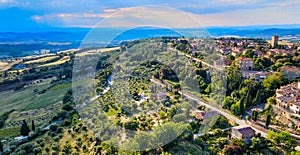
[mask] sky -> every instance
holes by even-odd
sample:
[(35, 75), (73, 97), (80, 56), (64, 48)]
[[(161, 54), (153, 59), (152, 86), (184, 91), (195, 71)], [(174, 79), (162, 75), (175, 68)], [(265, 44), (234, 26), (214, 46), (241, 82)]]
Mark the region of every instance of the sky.
[(79, 0), (0, 0), (0, 17), (2, 21), (0, 25), (0, 31), (15, 31), (45, 29), (56, 27), (95, 27), (95, 25), (101, 27), (115, 27), (145, 25), (157, 25), (179, 27), (196, 27), (200, 25), (207, 27), (212, 26), (237, 26), (260, 25), (295, 24), (300, 24), (300, 0), (207, 0), (115, 0), (91, 0), (87, 1)]

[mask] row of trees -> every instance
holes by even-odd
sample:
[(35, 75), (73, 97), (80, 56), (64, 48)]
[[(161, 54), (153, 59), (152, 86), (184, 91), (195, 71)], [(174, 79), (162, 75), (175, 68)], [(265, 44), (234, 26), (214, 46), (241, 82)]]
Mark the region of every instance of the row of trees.
[(35, 131), (35, 127), (34, 120), (32, 120), (31, 125), (31, 130), (30, 129), (28, 126), (26, 121), (24, 119), (20, 130), (20, 134), (23, 136), (28, 136), (30, 132), (32, 130), (34, 132)]
[(247, 108), (261, 103), (265, 103), (267, 99), (275, 94), (276, 89), (283, 85), (285, 85), (289, 82), (287, 78), (281, 73), (274, 73), (268, 76), (261, 82), (253, 82), (252, 79), (244, 80), (243, 79), (241, 71), (238, 66), (233, 63), (230, 67), (227, 72), (227, 87), (226, 96), (222, 103), (223, 108), (231, 110), (232, 113), (236, 115), (243, 115)]

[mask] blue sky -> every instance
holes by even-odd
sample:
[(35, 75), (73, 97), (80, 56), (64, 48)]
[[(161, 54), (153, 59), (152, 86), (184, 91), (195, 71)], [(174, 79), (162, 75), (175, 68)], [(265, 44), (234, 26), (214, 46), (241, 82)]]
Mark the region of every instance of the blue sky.
[[(103, 19), (112, 18), (108, 26), (118, 26), (122, 25), (126, 26), (140, 22), (147, 16), (148, 20), (157, 20), (153, 18), (159, 18), (160, 22), (168, 18), (179, 18), (184, 19), (185, 17), (178, 17), (174, 11), (164, 12), (164, 9), (156, 10), (141, 8), (132, 9), (131, 7), (143, 6), (148, 5), (161, 6), (173, 8), (183, 11), (197, 20), (204, 26), (234, 26), (257, 25), (293, 24), (300, 24), (300, 0), (235, 0), (174, 0), (91, 0), (87, 1), (79, 0), (0, 0), (0, 16), (2, 20), (0, 27), (0, 31), (16, 31), (40, 29), (46, 29), (50, 27), (92, 27)], [(125, 21), (129, 23), (120, 23), (120, 15), (124, 16), (131, 19)], [(134, 11), (134, 16), (126, 16), (128, 12), (132, 15)], [(178, 24), (179, 28), (182, 25)]]

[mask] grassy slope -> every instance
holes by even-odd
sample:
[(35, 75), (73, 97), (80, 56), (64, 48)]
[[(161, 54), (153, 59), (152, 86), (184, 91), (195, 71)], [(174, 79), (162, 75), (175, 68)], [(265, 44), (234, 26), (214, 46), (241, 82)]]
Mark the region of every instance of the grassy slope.
[(50, 90), (46, 91), (45, 93), (40, 95), (35, 93), (34, 90), (37, 89), (40, 91), (50, 86), (48, 85), (50, 84), (44, 84), (46, 85), (42, 85), (34, 86), (22, 89), (18, 91), (11, 92), (1, 92), (0, 95), (1, 100), (0, 104), (1, 108), (0, 110), (0, 114), (11, 109), (14, 109), (20, 112), (23, 111), (40, 108), (45, 107), (54, 103), (61, 101), (65, 93), (69, 88), (70, 87), (63, 87), (62, 89)]

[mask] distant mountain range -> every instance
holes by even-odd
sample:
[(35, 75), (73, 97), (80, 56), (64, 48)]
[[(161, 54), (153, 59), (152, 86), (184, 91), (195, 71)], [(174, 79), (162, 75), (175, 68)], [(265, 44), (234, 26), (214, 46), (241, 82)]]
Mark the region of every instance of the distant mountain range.
[[(280, 36), (281, 39), (288, 39), (288, 38), (292, 39), (290, 41), (299, 41), (300, 39), (300, 28), (286, 29), (278, 28), (260, 29), (259, 29), (239, 30), (230, 28), (208, 28), (208, 30), (212, 36), (216, 37), (223, 36), (233, 36), (244, 37), (255, 38), (272, 39), (270, 38), (274, 35), (276, 35)], [(294, 38), (295, 39), (293, 39), (290, 38)]]
[(0, 58), (18, 57), (19, 56), (31, 55), (42, 49), (48, 49), (54, 52), (70, 48), (74, 48), (94, 46), (104, 46), (110, 43), (117, 44), (126, 40), (133, 40), (165, 36), (182, 37), (215, 37), (230, 36), (250, 38), (257, 38), (270, 39), (274, 35), (278, 35), (280, 39), (298, 42), (300, 42), (300, 25), (293, 24), (295, 25), (279, 25), (271, 27), (272, 26), (244, 26), (240, 27), (236, 26), (230, 27), (216, 27), (200, 28), (178, 29), (155, 28), (151, 27), (141, 27), (133, 29), (123, 28), (98, 28), (94, 29), (84, 28), (63, 28), (51, 29), (54, 31), (44, 32), (24, 32), (20, 33), (10, 32), (0, 32)]
[[(300, 37), (300, 24), (291, 24), (289, 25), (267, 25), (245, 26), (214, 27), (200, 28), (195, 28), (181, 29), (177, 28), (171, 29), (161, 28), (145, 27), (141, 27), (133, 29), (129, 28), (98, 28), (94, 29), (88, 28), (54, 28), (41, 30), (41, 32), (0, 32), (0, 42), (19, 42), (26, 41), (27, 43), (47, 41), (66, 42), (64, 41), (77, 42), (77, 41), (81, 42), (85, 37), (86, 41), (100, 41), (106, 42), (117, 39), (118, 40), (131, 40), (136, 39), (149, 38), (161, 36), (180, 36), (180, 35), (188, 37), (201, 36), (205, 36), (203, 34), (205, 30), (213, 37), (228, 36), (246, 37), (257, 38), (270, 39), (272, 35), (277, 35), (284, 38), (288, 36), (289, 37)], [(97, 36), (88, 35), (87, 39), (86, 37), (89, 32), (97, 34)]]

